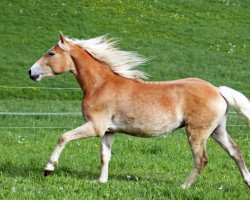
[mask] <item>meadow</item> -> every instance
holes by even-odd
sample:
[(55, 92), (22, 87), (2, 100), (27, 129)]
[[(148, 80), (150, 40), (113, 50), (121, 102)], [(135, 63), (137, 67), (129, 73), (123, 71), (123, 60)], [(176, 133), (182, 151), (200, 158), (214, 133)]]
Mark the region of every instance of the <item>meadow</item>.
[[(242, 199), (250, 199), (250, 192), (243, 180), (235, 163), (219, 145), (210, 138), (207, 145), (209, 163), (196, 183), (188, 190), (183, 190), (180, 186), (193, 167), (192, 155), (183, 129), (163, 137), (148, 139), (138, 138), (121, 134), (115, 136), (110, 165), (110, 181), (106, 184), (96, 184), (95, 179), (99, 176), (100, 161), (99, 138), (94, 138), (72, 142), (65, 149), (53, 175), (48, 177), (43, 176), (44, 167), (57, 142), (58, 137), (64, 132), (82, 124), (81, 109), (82, 92), (71, 73), (46, 79), (37, 83), (30, 80), (26, 70), (59, 40), (59, 31), (73, 38), (91, 38), (105, 34), (118, 39), (120, 48), (138, 53), (150, 59), (147, 65), (141, 67), (140, 69), (150, 74), (149, 81), (171, 80), (190, 77), (197, 77), (208, 81), (217, 86), (225, 85), (240, 91), (250, 98), (250, 4), (248, 0), (151, 0), (138, 1), (128, 0), (59, 1), (23, 0), (15, 1), (2, 0), (0, 6), (0, 71), (0, 199)], [(247, 165), (250, 170), (250, 130), (245, 121), (232, 110), (229, 115), (228, 132), (240, 148)]]

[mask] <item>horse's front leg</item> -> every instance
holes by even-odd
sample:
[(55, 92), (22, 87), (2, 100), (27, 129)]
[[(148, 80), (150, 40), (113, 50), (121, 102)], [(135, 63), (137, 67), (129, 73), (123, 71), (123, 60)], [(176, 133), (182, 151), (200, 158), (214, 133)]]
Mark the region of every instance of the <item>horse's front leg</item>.
[(58, 163), (58, 160), (62, 151), (67, 143), (73, 140), (79, 139), (82, 138), (93, 137), (98, 136), (93, 126), (92, 122), (87, 122), (87, 123), (77, 128), (72, 130), (65, 133), (59, 138), (58, 143), (47, 164), (46, 165), (44, 175), (46, 176), (53, 172), (54, 170), (54, 165)]
[(111, 152), (112, 144), (114, 133), (105, 133), (105, 134), (101, 139), (101, 165), (102, 163), (101, 169), (100, 176), (98, 180), (99, 183), (106, 183), (108, 180), (108, 168), (109, 162), (111, 158)]

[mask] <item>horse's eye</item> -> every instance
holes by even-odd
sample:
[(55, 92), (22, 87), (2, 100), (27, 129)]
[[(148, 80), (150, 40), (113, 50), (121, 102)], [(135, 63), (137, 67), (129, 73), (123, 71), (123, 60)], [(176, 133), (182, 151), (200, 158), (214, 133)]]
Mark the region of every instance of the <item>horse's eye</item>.
[(55, 55), (55, 53), (53, 52), (49, 52), (48, 55), (51, 56)]

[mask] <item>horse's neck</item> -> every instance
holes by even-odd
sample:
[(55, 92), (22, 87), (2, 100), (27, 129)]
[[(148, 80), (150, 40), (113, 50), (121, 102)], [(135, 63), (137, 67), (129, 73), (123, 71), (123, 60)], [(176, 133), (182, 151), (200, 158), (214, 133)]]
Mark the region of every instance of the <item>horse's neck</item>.
[(73, 51), (71, 54), (72, 59), (75, 65), (75, 70), (73, 73), (75, 76), (81, 88), (85, 94), (90, 93), (102, 86), (109, 78), (108, 76), (111, 76), (113, 73), (108, 67), (96, 60), (87, 52), (83, 50), (79, 50), (77, 51)]

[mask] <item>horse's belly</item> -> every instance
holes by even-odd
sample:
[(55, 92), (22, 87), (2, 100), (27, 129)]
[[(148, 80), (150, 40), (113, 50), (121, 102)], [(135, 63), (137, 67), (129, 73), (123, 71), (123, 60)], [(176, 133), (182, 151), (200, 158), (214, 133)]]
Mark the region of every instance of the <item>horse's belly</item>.
[(158, 118), (151, 117), (146, 119), (142, 117), (142, 118), (138, 119), (132, 117), (126, 118), (118, 118), (114, 117), (114, 118), (111, 125), (109, 129), (111, 131), (120, 131), (131, 135), (143, 137), (153, 137), (168, 133), (176, 129), (181, 126), (183, 122), (181, 118), (172, 117), (165, 115), (167, 116), (161, 116)]

